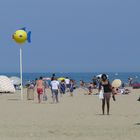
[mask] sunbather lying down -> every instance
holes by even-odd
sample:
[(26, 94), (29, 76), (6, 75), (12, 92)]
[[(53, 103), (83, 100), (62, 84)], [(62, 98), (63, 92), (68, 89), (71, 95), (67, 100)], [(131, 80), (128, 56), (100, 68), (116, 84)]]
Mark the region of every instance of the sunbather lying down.
[(120, 88), (119, 90), (118, 88), (118, 93), (123, 94), (128, 94), (132, 92), (128, 89), (124, 88)]

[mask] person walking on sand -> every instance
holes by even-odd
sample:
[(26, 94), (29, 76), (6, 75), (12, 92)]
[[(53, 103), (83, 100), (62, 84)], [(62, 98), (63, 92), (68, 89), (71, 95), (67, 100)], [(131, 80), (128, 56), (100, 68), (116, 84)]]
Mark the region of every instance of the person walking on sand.
[(65, 81), (63, 79), (60, 83), (60, 93), (62, 98), (62, 94), (65, 94), (66, 84), (65, 86)]
[(69, 92), (70, 86), (70, 80), (67, 76), (65, 79), (66, 87), (66, 91)]
[[(105, 102), (107, 106), (107, 115), (109, 115), (110, 107), (110, 99), (112, 92), (112, 88), (110, 83), (108, 79), (107, 78), (106, 74), (102, 74), (101, 79), (99, 86), (99, 90), (101, 90), (103, 86), (104, 95), (103, 93), (102, 106), (102, 113), (104, 116), (105, 110)], [(113, 99), (115, 99), (114, 97)]]
[(59, 102), (58, 98), (59, 84), (59, 83), (56, 78), (52, 78), (51, 85), (52, 95), (53, 103), (55, 103), (55, 100), (57, 104)]
[(70, 96), (72, 97), (73, 96), (74, 86), (74, 80), (70, 79), (70, 84), (69, 89), (70, 87)]
[(37, 92), (38, 96), (38, 102), (41, 103), (42, 97), (44, 90), (44, 82), (42, 77), (40, 77), (39, 80), (36, 81)]

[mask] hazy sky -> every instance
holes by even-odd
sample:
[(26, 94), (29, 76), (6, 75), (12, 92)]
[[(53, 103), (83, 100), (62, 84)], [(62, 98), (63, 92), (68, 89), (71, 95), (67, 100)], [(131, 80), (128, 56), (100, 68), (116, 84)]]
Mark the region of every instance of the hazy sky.
[(140, 71), (140, 1), (138, 0), (21, 0), (0, 0), (0, 26), (1, 24), (0, 33), (0, 72), (19, 72), (19, 45), (12, 40), (12, 35), (18, 28), (27, 27), (27, 31), (32, 30), (32, 44), (25, 43), (23, 47), (23, 71), (26, 72), (98, 72), (102, 71), (113, 72), (128, 71), (126, 72), (136, 71)]

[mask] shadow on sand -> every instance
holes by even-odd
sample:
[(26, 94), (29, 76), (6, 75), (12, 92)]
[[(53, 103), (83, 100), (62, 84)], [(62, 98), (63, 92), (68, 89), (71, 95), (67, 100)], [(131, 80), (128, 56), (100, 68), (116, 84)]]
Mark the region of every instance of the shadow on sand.
[(20, 101), (20, 99), (7, 99), (10, 101)]
[(140, 123), (136, 123), (135, 125), (140, 125)]
[(97, 114), (95, 115), (102, 116), (109, 116), (113, 114), (106, 115), (108, 114), (106, 114), (102, 115), (104, 114)]

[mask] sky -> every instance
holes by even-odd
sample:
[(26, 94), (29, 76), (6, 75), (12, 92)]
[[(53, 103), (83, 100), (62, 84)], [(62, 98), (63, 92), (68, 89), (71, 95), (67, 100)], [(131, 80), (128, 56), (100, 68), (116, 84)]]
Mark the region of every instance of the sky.
[(140, 55), (140, 17), (139, 19), (140, 11), (140, 0), (23, 0), (25, 1), (17, 0), (0, 0), (0, 26), (1, 24), (0, 33), (0, 72), (19, 72), (19, 53), (20, 45), (16, 43), (12, 39), (12, 34), (17, 30), (23, 27), (26, 27), (27, 31), (32, 31), (32, 43), (26, 43), (22, 46), (23, 54), (23, 72), (140, 72), (140, 65), (139, 61)]

